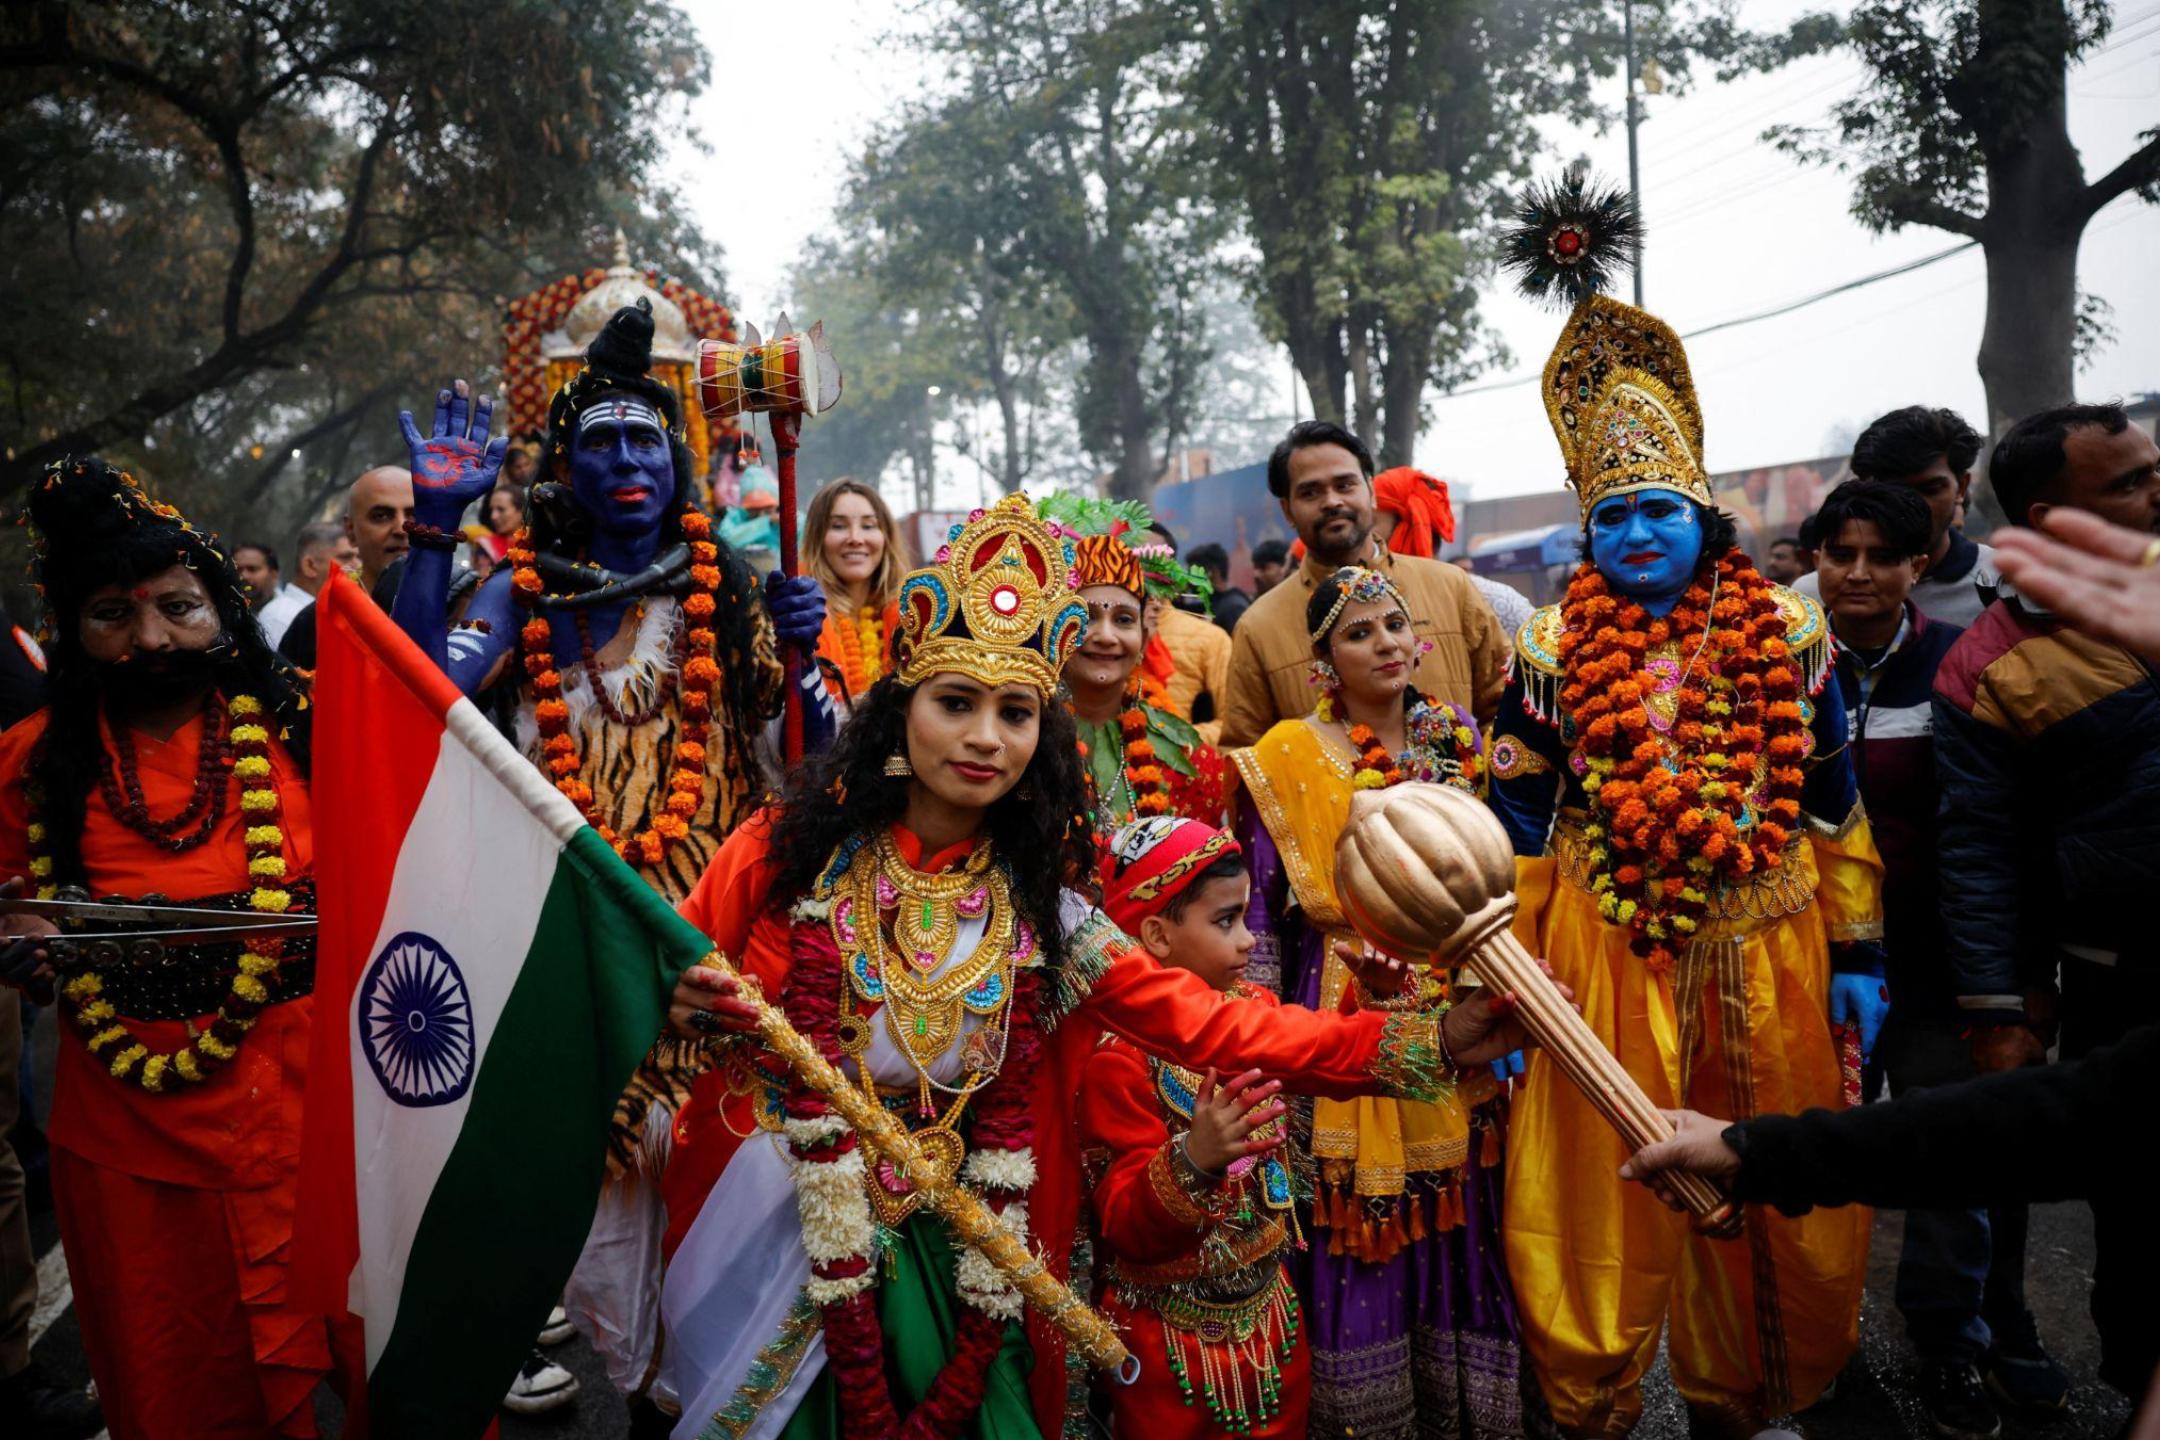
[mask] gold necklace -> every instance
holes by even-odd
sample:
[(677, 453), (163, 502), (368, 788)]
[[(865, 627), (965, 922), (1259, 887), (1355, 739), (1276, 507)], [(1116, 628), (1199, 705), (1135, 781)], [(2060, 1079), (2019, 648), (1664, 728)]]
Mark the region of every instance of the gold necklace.
[[(932, 1111), (930, 1067), (960, 1038), (966, 1012), (988, 1017), (994, 1030), (1013, 990), (1013, 910), (1004, 874), (991, 864), (991, 847), (980, 845), (960, 871), (933, 875), (909, 867), (885, 836), (867, 854), (857, 853), (840, 883), (830, 923), (845, 963), (851, 995), (883, 1006), (886, 1034), (916, 1072), (923, 1110)], [(939, 974), (950, 954), (962, 918), (983, 918), (982, 936), (966, 960)], [(840, 1030), (843, 1049), (859, 1056), (869, 1041), (867, 1023), (854, 1017), (851, 1003)], [(994, 1072), (1002, 1058), (1002, 1045), (983, 1044), (966, 1061), (972, 1074), (961, 1093), (973, 1088), (972, 1073)], [(886, 911), (893, 912), (894, 943), (905, 959), (890, 964), (884, 934)]]

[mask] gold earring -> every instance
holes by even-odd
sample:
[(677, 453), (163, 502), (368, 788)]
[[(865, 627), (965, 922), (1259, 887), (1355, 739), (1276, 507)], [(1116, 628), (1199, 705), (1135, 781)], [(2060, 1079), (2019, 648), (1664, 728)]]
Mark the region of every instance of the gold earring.
[(902, 749), (894, 752), (883, 765), (883, 774), (888, 777), (899, 778), (911, 777), (914, 773), (906, 751)]

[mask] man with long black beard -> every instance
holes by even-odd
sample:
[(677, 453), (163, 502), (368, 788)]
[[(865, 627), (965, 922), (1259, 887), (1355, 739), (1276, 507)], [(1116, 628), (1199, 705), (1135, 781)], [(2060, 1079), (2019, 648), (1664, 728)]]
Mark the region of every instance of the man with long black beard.
[[(113, 1436), (316, 1435), (311, 1394), (331, 1366), (329, 1321), (285, 1302), (313, 976), (313, 946), (297, 940), (167, 946), (157, 963), (80, 964), (56, 974), (51, 921), (17, 911), (0, 914), (0, 975), (42, 999), (58, 995), (65, 1017), (50, 1126), (52, 1183), (84, 1347)], [(268, 648), (230, 564), (208, 538), (103, 460), (75, 459), (55, 464), (28, 500), (50, 629), (48, 705), (0, 737), (0, 873), (11, 895), (165, 896), (185, 905), (267, 913), (312, 909), (307, 709), (297, 677)]]

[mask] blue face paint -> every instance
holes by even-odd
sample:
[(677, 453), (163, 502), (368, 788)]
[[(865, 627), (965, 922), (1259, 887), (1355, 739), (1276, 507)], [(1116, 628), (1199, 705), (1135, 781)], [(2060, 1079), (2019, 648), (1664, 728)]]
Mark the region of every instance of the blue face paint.
[(1683, 496), (1664, 490), (1648, 490), (1607, 499), (1593, 508), (1588, 527), (1591, 559), (1611, 587), (1660, 615), (1670, 609), (1691, 583), (1702, 548), (1702, 530), (1696, 505)]
[(629, 397), (610, 397), (584, 412), (570, 455), (570, 480), (575, 498), (602, 533), (628, 539), (655, 533), (675, 499), (676, 483), (673, 455), (659, 412), (647, 402)]

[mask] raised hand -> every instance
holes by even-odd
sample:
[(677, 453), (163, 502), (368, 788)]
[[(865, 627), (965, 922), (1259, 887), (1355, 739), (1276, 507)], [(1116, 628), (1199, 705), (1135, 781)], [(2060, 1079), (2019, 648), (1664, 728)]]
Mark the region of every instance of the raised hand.
[(417, 521), (441, 529), (454, 528), (469, 505), (493, 488), (507, 451), (507, 436), (490, 439), (491, 403), (485, 396), (473, 401), (468, 383), (460, 378), (438, 393), (431, 434), (422, 438), (410, 411), (399, 411), (400, 427), (409, 452)]
[(1235, 1161), (1273, 1149), (1284, 1143), (1282, 1133), (1259, 1137), (1253, 1133), (1284, 1114), (1287, 1106), (1275, 1098), (1281, 1087), (1278, 1081), (1261, 1082), (1261, 1071), (1250, 1070), (1219, 1086), (1215, 1068), (1208, 1069), (1195, 1100), (1191, 1127), (1184, 1141), (1186, 1158), (1200, 1171), (1211, 1176), (1223, 1176)]

